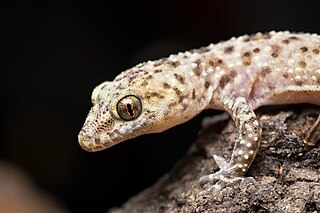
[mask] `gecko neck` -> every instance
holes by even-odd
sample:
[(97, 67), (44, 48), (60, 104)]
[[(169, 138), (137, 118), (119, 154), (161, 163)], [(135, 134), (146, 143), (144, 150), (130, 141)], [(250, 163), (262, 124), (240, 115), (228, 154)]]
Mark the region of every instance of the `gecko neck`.
[[(176, 113), (169, 116), (175, 117), (177, 123), (182, 123), (190, 119), (198, 114), (206, 108), (210, 108), (221, 109), (219, 103), (213, 103), (215, 91), (218, 88), (219, 84), (225, 73), (224, 69), (221, 68), (221, 62), (218, 58), (214, 56), (213, 52), (208, 48), (207, 53), (191, 52), (187, 52), (176, 55), (171, 55), (164, 64), (166, 64), (166, 70), (169, 70), (164, 74), (166, 81), (171, 85), (175, 85), (168, 90), (172, 90), (176, 91), (168, 96), (173, 99), (176, 99), (176, 102), (169, 102), (170, 111)], [(179, 112), (179, 118), (178, 120), (176, 112)], [(174, 65), (177, 67), (172, 67)], [(172, 77), (168, 76), (172, 75)]]
[[(201, 49), (195, 52), (185, 52), (184, 58), (186, 58), (186, 76), (189, 76), (189, 81), (192, 85), (189, 91), (190, 93), (195, 90), (200, 96), (195, 95), (196, 97), (197, 103), (195, 103), (198, 107), (199, 112), (205, 109), (211, 108), (212, 109), (223, 109), (223, 103), (218, 101), (217, 97), (220, 91), (221, 85), (228, 81), (228, 76), (230, 76), (230, 73), (225, 71), (227, 70), (223, 61), (214, 53), (216, 46), (211, 44), (207, 47)], [(231, 76), (232, 79), (232, 73)]]

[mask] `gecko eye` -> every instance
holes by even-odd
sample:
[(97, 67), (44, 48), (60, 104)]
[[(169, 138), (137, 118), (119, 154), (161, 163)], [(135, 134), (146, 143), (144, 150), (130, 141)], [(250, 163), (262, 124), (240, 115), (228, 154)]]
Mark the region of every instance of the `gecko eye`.
[(136, 119), (141, 113), (142, 111), (142, 105), (140, 99), (136, 96), (132, 95), (128, 95), (119, 100), (116, 107), (117, 113), (122, 119), (128, 121)]

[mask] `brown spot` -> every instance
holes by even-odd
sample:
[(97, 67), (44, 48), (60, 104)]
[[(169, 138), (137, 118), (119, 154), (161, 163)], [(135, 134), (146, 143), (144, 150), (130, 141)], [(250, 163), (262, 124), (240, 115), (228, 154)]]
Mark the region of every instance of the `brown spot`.
[(155, 73), (161, 73), (163, 71), (159, 69), (158, 69), (153, 72)]
[(262, 69), (260, 73), (262, 77), (265, 77), (266, 75), (271, 73), (271, 69), (269, 67), (265, 67), (267, 68)]
[(308, 48), (306, 47), (302, 47), (300, 48), (301, 52), (307, 52), (308, 50)]
[(150, 99), (151, 97), (152, 96), (148, 93), (146, 93), (145, 96), (146, 99)]
[(201, 71), (199, 67), (197, 67), (193, 69), (194, 72), (196, 76), (200, 76), (201, 75)]
[(144, 79), (149, 80), (153, 78), (153, 76), (151, 75), (149, 75)]
[(123, 79), (121, 78), (117, 78), (113, 80), (116, 82), (118, 82)]
[(169, 103), (168, 107), (169, 105), (169, 108), (174, 106), (178, 104), (175, 102), (171, 102), (173, 103)]
[(288, 78), (289, 77), (288, 73), (284, 73), (283, 76), (284, 78)]
[(178, 83), (185, 84), (185, 79), (182, 75), (175, 73), (174, 72), (174, 77), (180, 82)]
[(181, 104), (183, 108), (182, 111), (182, 112), (186, 110), (188, 106), (187, 104), (183, 103)]
[(119, 135), (119, 130), (116, 129), (110, 133), (110, 137), (112, 138), (116, 136), (117, 135)]
[(236, 77), (237, 73), (235, 70), (231, 70), (229, 74), (228, 72), (228, 75), (224, 75), (220, 80), (219, 85), (221, 88), (222, 89), (224, 88), (226, 84), (227, 84), (233, 79)]
[(251, 53), (250, 52), (246, 52), (244, 53), (243, 54), (243, 58), (242, 56), (243, 62), (243, 64), (246, 65), (246, 66), (251, 64)]
[(251, 64), (251, 60), (249, 59), (245, 59), (243, 62), (243, 64), (247, 66)]
[(193, 69), (194, 72), (196, 76), (200, 76), (202, 71), (198, 66), (197, 68)]
[(278, 57), (278, 53), (274, 52), (270, 55), (274, 58), (277, 58)]
[(319, 54), (320, 52), (320, 50), (318, 49), (314, 49), (311, 51), (315, 54)]
[(195, 63), (198, 65), (194, 68), (193, 69), (193, 70), (196, 76), (200, 76), (201, 72), (200, 66), (201, 60), (199, 59), (194, 62)]
[(250, 55), (250, 52), (246, 52), (242, 55), (245, 57), (250, 57), (251, 53)]
[(214, 66), (215, 65), (214, 61), (210, 60), (209, 59), (209, 64), (210, 66)]
[(289, 40), (287, 39), (285, 39), (281, 41), (283, 44), (289, 44)]
[(102, 90), (108, 85), (106, 83), (105, 85), (101, 87), (101, 91)]
[[(167, 108), (164, 112), (164, 119), (167, 120), (169, 119), (168, 114), (169, 116), (169, 111)], [(170, 103), (169, 106), (170, 108)], [(147, 125), (146, 124), (146, 126), (147, 126)]]
[(130, 78), (129, 76), (128, 83), (130, 83), (138, 76), (131, 76)]
[(142, 87), (146, 86), (148, 83), (149, 82), (143, 81), (141, 84)]
[[(121, 83), (116, 87), (116, 90), (121, 90), (125, 88)], [(130, 82), (127, 84), (130, 85), (132, 83)], [(133, 80), (132, 82), (134, 82)]]
[(174, 89), (173, 87), (173, 89), (177, 95), (178, 96), (180, 96), (182, 93), (179, 89), (175, 87)]
[(133, 76), (138, 76), (142, 74), (142, 72), (143, 74), (145, 70), (140, 68), (140, 69), (133, 71), (131, 71), (126, 75), (130, 77)]
[(287, 39), (294, 40), (299, 40), (299, 38), (295, 36), (291, 36)]
[(209, 87), (211, 83), (209, 80), (206, 80), (204, 84), (204, 86), (206, 89), (209, 88)]
[(163, 99), (164, 97), (165, 96), (158, 94), (160, 93), (157, 93), (157, 97)]
[(195, 89), (193, 89), (192, 94), (192, 99), (195, 99), (196, 98)]
[(223, 75), (219, 82), (219, 86), (221, 87), (222, 90), (224, 88), (226, 84), (228, 84), (231, 80), (231, 79), (228, 75), (224, 75), (224, 77)]
[(163, 86), (166, 90), (167, 89), (171, 88), (171, 85), (165, 82), (164, 84), (163, 82)]
[(226, 54), (230, 54), (234, 51), (234, 47), (232, 46), (228, 46), (230, 47), (226, 47), (224, 50), (225, 55)]
[(167, 63), (170, 65), (175, 68), (179, 66), (180, 64), (180, 62), (178, 61), (168, 61)]
[(299, 81), (295, 81), (295, 84), (298, 86), (302, 86), (303, 83), (300, 79)]
[(154, 92), (146, 92), (145, 97), (147, 98), (156, 97), (160, 99), (163, 99), (164, 97), (165, 96), (158, 94), (160, 93)]
[(305, 68), (307, 64), (306, 63), (305, 61), (299, 61), (299, 66), (303, 68)]
[[(128, 82), (128, 86), (136, 84), (137, 79), (135, 79), (130, 82)], [(123, 87), (122, 86), (122, 88), (123, 88)]]
[(151, 114), (147, 117), (150, 119), (153, 119), (157, 116), (155, 114)]
[(222, 59), (218, 59), (217, 62), (218, 66), (219, 65), (223, 64), (223, 60)]
[(238, 73), (234, 70), (231, 70), (229, 74), (230, 78), (233, 79), (237, 74)]
[(179, 97), (178, 103), (180, 103), (185, 99), (188, 97), (184, 95), (182, 95), (180, 96)]
[(260, 51), (260, 49), (258, 48), (256, 48), (252, 51), (255, 53), (259, 53)]

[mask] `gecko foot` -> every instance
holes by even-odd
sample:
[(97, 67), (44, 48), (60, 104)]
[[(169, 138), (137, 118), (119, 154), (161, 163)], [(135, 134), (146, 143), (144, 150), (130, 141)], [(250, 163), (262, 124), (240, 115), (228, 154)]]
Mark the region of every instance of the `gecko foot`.
[(235, 166), (231, 166), (224, 158), (216, 155), (213, 155), (214, 158), (216, 162), (220, 169), (218, 172), (211, 174), (203, 176), (199, 179), (200, 184), (205, 185), (206, 185), (207, 190), (205, 191), (209, 191), (213, 189), (216, 191), (220, 191), (227, 187), (229, 187), (235, 184), (242, 183), (246, 184), (247, 185), (248, 183), (253, 184), (255, 183), (255, 179), (252, 177), (242, 177), (241, 175), (237, 175), (237, 170)]
[(217, 196), (220, 194), (224, 195), (225, 194), (231, 194), (233, 193), (235, 188), (240, 187), (246, 189), (247, 189), (251, 186), (252, 186), (256, 187), (257, 183), (255, 179), (252, 177), (235, 177), (237, 178), (220, 180), (217, 183), (213, 184), (209, 184), (209, 183), (204, 186), (204, 190), (201, 191), (197, 193), (197, 197), (200, 197), (207, 194), (218, 193)]
[(232, 174), (234, 174), (235, 167), (230, 165), (224, 158), (216, 155), (213, 155), (213, 157), (215, 161), (220, 169), (218, 172), (211, 174), (203, 176), (199, 179), (200, 183), (203, 184), (207, 183), (209, 182), (214, 183), (220, 180), (221, 181), (228, 183), (233, 183), (231, 182), (237, 181), (242, 179), (242, 177), (238, 177)]
[(224, 193), (225, 190), (229, 191), (231, 190), (232, 191), (234, 186), (238, 184), (247, 186), (251, 185), (255, 185), (256, 181), (253, 177), (243, 177), (234, 175), (234, 170), (230, 165), (230, 164), (226, 162), (224, 158), (216, 155), (213, 156), (220, 169), (218, 172), (211, 174), (203, 176), (199, 179), (200, 184), (202, 184), (205, 189), (205, 190), (198, 193), (197, 195), (198, 197), (208, 193), (214, 192), (215, 193)]

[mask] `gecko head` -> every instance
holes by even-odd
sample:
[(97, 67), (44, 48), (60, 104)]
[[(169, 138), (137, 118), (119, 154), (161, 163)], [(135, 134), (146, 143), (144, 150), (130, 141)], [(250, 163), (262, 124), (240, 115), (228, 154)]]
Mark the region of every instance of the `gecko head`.
[(79, 142), (83, 149), (90, 151), (98, 151), (109, 147), (129, 138), (133, 137), (139, 133), (142, 133), (141, 123), (145, 119), (139, 118), (142, 113), (142, 104), (140, 96), (133, 92), (130, 91), (119, 94), (115, 94), (113, 98), (104, 100), (101, 100), (92, 107), (88, 115), (84, 125), (78, 136)]
[[(123, 141), (145, 134), (160, 132), (185, 121), (191, 117), (186, 116), (187, 111), (185, 106), (182, 101), (177, 98), (177, 93), (182, 97), (192, 94), (186, 94), (188, 91), (183, 92), (182, 89), (174, 88), (169, 89), (167, 84), (155, 75), (152, 78), (140, 73), (142, 75), (133, 82), (131, 77), (137, 74), (131, 71), (121, 73), (113, 82), (105, 82), (96, 87), (92, 94), (92, 99), (93, 105), (81, 130), (78, 137), (80, 145), (87, 151), (98, 151), (112, 146)], [(144, 83), (147, 78), (147, 84)], [(147, 75), (150, 75), (150, 70)], [(184, 109), (185, 111), (180, 114)]]

